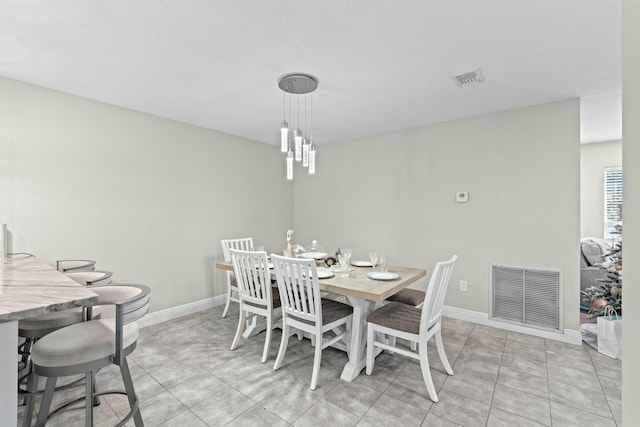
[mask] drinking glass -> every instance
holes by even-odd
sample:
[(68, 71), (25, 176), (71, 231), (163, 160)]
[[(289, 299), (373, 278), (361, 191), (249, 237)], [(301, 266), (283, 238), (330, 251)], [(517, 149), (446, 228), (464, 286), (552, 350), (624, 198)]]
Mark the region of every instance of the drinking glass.
[(342, 277), (348, 277), (349, 275), (350, 262), (351, 254), (352, 253), (351, 249), (343, 249), (342, 248), (340, 256), (339, 254), (339, 259), (341, 266)]
[(371, 263), (374, 270), (377, 264), (378, 258), (378, 253), (374, 251), (373, 251), (369, 253)]
[(381, 254), (380, 256), (379, 254), (379, 259), (380, 271), (382, 272), (386, 272), (388, 269), (387, 262), (387, 258), (386, 256)]

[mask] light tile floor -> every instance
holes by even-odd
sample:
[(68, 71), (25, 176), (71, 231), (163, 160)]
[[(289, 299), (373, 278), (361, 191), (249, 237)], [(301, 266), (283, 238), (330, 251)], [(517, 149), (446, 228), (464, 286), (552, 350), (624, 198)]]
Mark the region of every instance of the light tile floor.
[[(142, 329), (137, 349), (129, 357), (134, 383), (141, 400), (141, 409), (146, 426), (403, 426), (610, 426), (621, 426), (621, 362), (602, 355), (585, 345), (576, 346), (447, 318), (443, 319), (443, 340), (455, 376), (446, 375), (433, 345), (429, 344), (432, 373), (440, 401), (435, 404), (428, 399), (418, 363), (399, 355), (380, 354), (371, 377), (363, 373), (350, 384), (338, 379), (347, 354), (333, 349), (324, 350), (318, 387), (314, 392), (309, 390), (313, 352), (309, 339), (299, 341), (292, 336), (282, 368), (278, 372), (272, 369), (281, 336), (279, 329), (274, 333), (268, 363), (260, 363), (264, 334), (243, 341), (235, 351), (230, 350), (238, 315), (237, 307), (223, 320), (220, 307)], [(96, 426), (114, 425), (129, 410), (125, 396), (114, 395), (104, 398), (95, 415)], [(65, 409), (50, 419), (48, 426), (83, 426), (83, 409)], [(111, 367), (98, 373), (99, 387), (104, 390), (122, 387), (118, 371)], [(81, 394), (81, 388), (56, 394), (55, 401), (63, 401), (71, 393)]]

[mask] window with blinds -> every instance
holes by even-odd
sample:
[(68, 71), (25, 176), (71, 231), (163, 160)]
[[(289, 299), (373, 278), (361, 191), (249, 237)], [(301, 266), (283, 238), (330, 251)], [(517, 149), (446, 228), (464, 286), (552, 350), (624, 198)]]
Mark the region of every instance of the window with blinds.
[(604, 237), (611, 237), (614, 230), (613, 228), (618, 222), (622, 220), (621, 215), (621, 208), (623, 201), (623, 175), (622, 168), (618, 167), (614, 168), (609, 168), (605, 169), (604, 174), (604, 232)]

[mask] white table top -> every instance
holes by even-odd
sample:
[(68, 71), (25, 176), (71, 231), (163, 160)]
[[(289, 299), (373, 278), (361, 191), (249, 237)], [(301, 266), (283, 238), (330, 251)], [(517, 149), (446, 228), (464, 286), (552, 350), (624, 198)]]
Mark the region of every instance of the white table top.
[(34, 257), (19, 256), (14, 258), (9, 258), (0, 262), (0, 322), (23, 319), (70, 308), (95, 304), (98, 300), (98, 295), (62, 274), (47, 264), (40, 262)]

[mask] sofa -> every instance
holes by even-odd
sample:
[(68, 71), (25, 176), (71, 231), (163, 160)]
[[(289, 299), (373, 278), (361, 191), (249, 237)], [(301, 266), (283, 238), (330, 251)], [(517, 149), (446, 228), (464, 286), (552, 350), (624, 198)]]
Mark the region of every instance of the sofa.
[[(584, 290), (589, 287), (594, 286), (599, 287), (602, 283), (598, 280), (604, 278), (607, 274), (606, 270), (601, 267), (603, 262), (607, 262), (611, 246), (610, 242), (600, 238), (587, 237), (582, 239), (580, 243), (580, 289)], [(583, 305), (581, 293), (580, 298), (580, 305)]]

